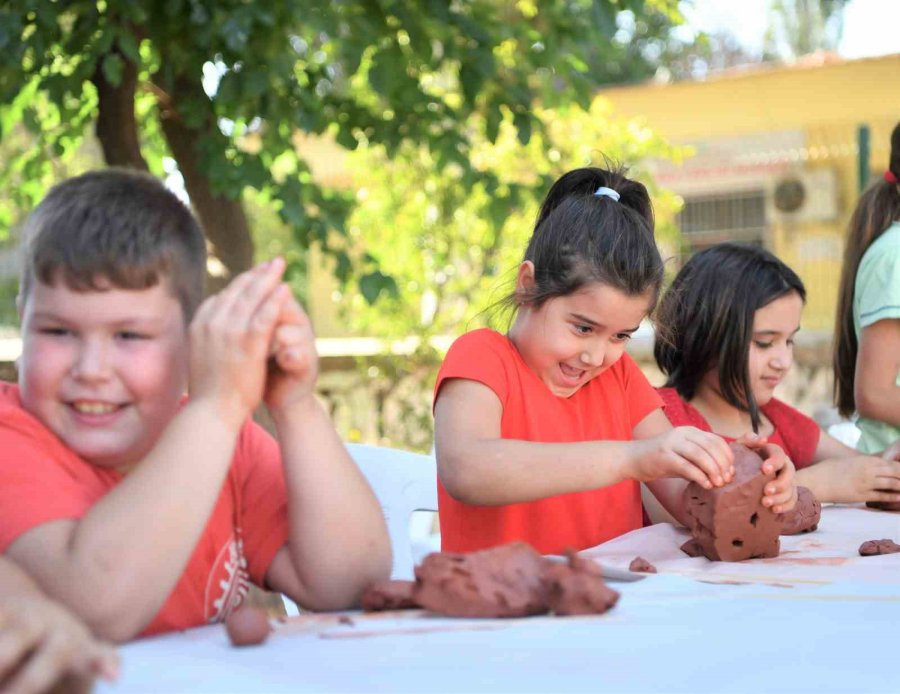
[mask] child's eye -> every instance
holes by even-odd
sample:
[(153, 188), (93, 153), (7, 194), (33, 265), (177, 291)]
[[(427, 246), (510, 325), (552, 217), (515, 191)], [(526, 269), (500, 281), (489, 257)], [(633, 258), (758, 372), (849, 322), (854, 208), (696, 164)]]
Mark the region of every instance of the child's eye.
[(575, 324), (574, 328), (577, 333), (584, 335), (591, 334), (592, 330), (591, 326), (585, 325), (579, 325)]
[(126, 341), (147, 339), (148, 336), (143, 334), (131, 331), (122, 331), (116, 334), (118, 338)]
[(793, 339), (788, 339), (786, 343), (788, 346), (793, 347), (795, 343), (795, 340)]
[(628, 341), (632, 335), (629, 333), (620, 333), (613, 336), (612, 341), (619, 343)]
[(70, 334), (70, 331), (64, 328), (58, 327), (43, 327), (38, 329), (38, 333), (43, 335), (54, 336), (65, 336)]
[(763, 349), (767, 349), (771, 347), (772, 347), (773, 342), (754, 341), (754, 343), (758, 348)]

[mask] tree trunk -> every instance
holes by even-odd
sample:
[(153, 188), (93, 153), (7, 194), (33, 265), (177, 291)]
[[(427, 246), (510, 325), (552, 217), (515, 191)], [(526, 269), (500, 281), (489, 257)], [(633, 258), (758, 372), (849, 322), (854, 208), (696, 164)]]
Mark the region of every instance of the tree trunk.
[[(217, 130), (216, 120), (200, 81), (178, 76), (170, 93), (157, 87), (157, 92), (162, 130), (170, 151), (177, 163), (193, 207), (200, 220), (214, 255), (220, 260), (227, 270), (226, 280), (252, 267), (254, 251), (249, 224), (241, 202), (213, 193), (210, 178), (200, 167), (197, 144), (203, 136), (221, 137)], [(178, 112), (178, 104), (189, 99), (193, 105), (205, 103), (207, 112), (203, 120), (202, 130), (189, 127)]]
[(119, 57), (125, 62), (120, 85), (115, 86), (108, 82), (101, 68), (101, 61), (98, 62), (92, 81), (98, 91), (98, 114), (95, 129), (103, 151), (104, 159), (107, 165), (125, 167), (148, 171), (148, 166), (141, 153), (134, 107), (138, 71), (136, 65), (119, 52)]

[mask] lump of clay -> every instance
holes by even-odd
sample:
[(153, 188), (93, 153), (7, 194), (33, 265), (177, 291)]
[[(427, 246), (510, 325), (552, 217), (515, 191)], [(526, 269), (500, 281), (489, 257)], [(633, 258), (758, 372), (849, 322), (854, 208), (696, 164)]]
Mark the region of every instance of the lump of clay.
[(432, 553), (415, 569), (416, 585), (413, 595), (415, 602), (428, 610), (448, 616), (471, 617), (516, 617), (546, 613), (548, 610), (542, 578), (545, 560), (531, 547), (523, 543), (515, 543), (468, 554), (444, 553)]
[(633, 572), (652, 573), (657, 573), (656, 567), (642, 557), (638, 556), (632, 560), (629, 566), (629, 570)]
[(900, 511), (900, 502), (867, 502), (866, 505), (867, 507), (879, 510), (888, 511)]
[(696, 539), (691, 538), (680, 546), (680, 550), (690, 557), (695, 558), (704, 556), (703, 551)]
[(419, 607), (413, 597), (413, 592), (416, 584), (412, 581), (396, 580), (384, 580), (375, 583), (367, 587), (361, 597), (361, 606), (364, 611), (383, 611), (390, 610), (411, 609)]
[(226, 618), (225, 627), (229, 638), (233, 646), (244, 646), (261, 644), (266, 640), (270, 632), (270, 625), (266, 611), (253, 607), (243, 607), (233, 612)]
[(869, 556), (895, 553), (900, 552), (900, 546), (888, 538), (879, 540), (871, 540), (862, 543), (858, 551), (861, 556)]
[(798, 497), (794, 509), (781, 515), (782, 524), (781, 535), (792, 535), (811, 532), (817, 529), (821, 514), (821, 504), (809, 489), (802, 486), (797, 486)]
[(593, 561), (580, 557), (570, 552), (566, 563), (546, 561), (543, 581), (546, 592), (547, 606), (558, 616), (601, 614), (612, 608), (619, 600), (619, 593), (607, 586), (602, 577), (602, 569)]
[(689, 519), (689, 529), (707, 559), (723, 561), (740, 561), (744, 559), (779, 556), (779, 536), (782, 524), (779, 518), (762, 504), (763, 491), (766, 484), (774, 478), (774, 473), (765, 476), (761, 471), (762, 460), (758, 454), (742, 445), (732, 442), (735, 472), (734, 478), (726, 485), (708, 490), (693, 482), (686, 487), (684, 494), (684, 506)]

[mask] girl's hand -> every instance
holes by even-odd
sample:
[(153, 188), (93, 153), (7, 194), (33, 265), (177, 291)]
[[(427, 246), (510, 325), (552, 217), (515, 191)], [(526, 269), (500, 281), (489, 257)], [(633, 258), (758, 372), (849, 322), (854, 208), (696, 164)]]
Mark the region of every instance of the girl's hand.
[(851, 457), (822, 462), (833, 466), (829, 487), (832, 491), (827, 500), (842, 503), (871, 502), (869, 501), (895, 503), (900, 502), (900, 462), (872, 456), (859, 455)]
[(19, 596), (0, 602), (0, 689), (6, 694), (23, 694), (45, 692), (65, 678), (65, 691), (89, 691), (96, 675), (112, 681), (118, 674), (119, 660), (113, 647), (95, 640), (86, 627), (62, 607), (45, 598)]
[(748, 433), (735, 441), (744, 445), (760, 454), (763, 459), (762, 472), (767, 475), (775, 472), (775, 479), (765, 486), (762, 502), (765, 507), (771, 508), (774, 513), (783, 513), (793, 509), (797, 500), (797, 493), (795, 479), (796, 468), (783, 450), (778, 445), (768, 443), (768, 439), (753, 433)]
[(656, 437), (634, 442), (638, 450), (631, 463), (631, 477), (639, 481), (650, 481), (665, 477), (680, 477), (697, 483), (707, 489), (722, 486), (732, 480), (734, 474), (733, 455), (727, 443), (720, 436), (687, 426), (672, 429)]
[(886, 460), (895, 461), (900, 461), (900, 440), (897, 440), (890, 446), (882, 452), (881, 457)]

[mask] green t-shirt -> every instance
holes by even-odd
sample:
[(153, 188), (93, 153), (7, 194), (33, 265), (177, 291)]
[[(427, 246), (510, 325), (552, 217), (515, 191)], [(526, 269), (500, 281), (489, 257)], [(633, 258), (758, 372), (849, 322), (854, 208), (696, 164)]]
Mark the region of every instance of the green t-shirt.
[[(900, 222), (895, 222), (870, 246), (863, 256), (856, 276), (853, 315), (855, 332), (859, 340), (863, 328), (885, 319), (900, 319)], [(900, 428), (883, 422), (860, 417), (857, 424), (861, 431), (858, 449), (866, 454), (879, 452), (900, 438)], [(900, 370), (895, 376), (895, 384), (900, 387)]]

